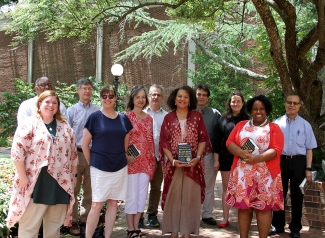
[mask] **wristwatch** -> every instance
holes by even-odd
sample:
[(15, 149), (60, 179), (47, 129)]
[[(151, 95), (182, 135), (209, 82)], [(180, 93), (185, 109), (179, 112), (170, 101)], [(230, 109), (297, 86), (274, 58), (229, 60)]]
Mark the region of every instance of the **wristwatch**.
[(77, 177), (77, 173), (74, 174), (73, 172), (72, 177)]
[(311, 171), (312, 171), (312, 168), (310, 167), (306, 167), (306, 170)]
[(201, 160), (201, 156), (199, 155), (198, 155), (195, 157), (200, 159), (198, 160)]

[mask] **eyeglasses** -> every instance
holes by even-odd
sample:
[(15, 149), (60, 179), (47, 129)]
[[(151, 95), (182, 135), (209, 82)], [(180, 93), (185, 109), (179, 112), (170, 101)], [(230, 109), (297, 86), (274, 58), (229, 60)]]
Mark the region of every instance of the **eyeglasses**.
[(90, 87), (81, 87), (82, 90), (87, 91), (91, 91), (94, 90)]
[(197, 97), (207, 97), (209, 95), (205, 94), (197, 93)]
[(52, 87), (52, 83), (47, 83), (49, 84), (39, 84), (36, 86), (44, 88), (47, 87), (51, 88)]
[(286, 101), (286, 104), (291, 105), (295, 105), (296, 106), (302, 103), (298, 102)]
[(161, 94), (148, 94), (152, 97), (158, 97), (158, 98), (162, 96)]
[(106, 98), (112, 99), (116, 96), (114, 95), (102, 95), (101, 98), (104, 99), (108, 99)]

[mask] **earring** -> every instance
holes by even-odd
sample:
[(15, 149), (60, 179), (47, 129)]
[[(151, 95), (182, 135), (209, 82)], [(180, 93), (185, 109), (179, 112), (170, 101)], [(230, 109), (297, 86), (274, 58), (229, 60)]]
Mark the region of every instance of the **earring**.
[(175, 104), (176, 106), (176, 103)]

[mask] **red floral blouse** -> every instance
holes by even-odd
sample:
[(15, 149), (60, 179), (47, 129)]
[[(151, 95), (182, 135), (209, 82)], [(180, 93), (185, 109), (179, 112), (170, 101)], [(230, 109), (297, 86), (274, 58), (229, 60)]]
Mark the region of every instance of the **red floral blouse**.
[(142, 154), (136, 158), (136, 162), (128, 165), (128, 174), (144, 173), (150, 175), (150, 181), (153, 177), (156, 167), (156, 161), (154, 151), (153, 128), (153, 121), (152, 117), (148, 114), (146, 118), (142, 119), (137, 116), (133, 111), (126, 112), (126, 114), (132, 124), (133, 128), (129, 133), (129, 145), (134, 144), (140, 152)]

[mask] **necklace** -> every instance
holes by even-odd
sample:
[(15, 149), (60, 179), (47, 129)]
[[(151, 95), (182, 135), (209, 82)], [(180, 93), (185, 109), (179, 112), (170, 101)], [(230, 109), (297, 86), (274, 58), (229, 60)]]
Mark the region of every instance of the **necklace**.
[(52, 131), (52, 125), (54, 121), (54, 120), (48, 124), (44, 123), (44, 124), (49, 131)]
[(252, 126), (259, 127), (263, 127), (267, 122), (267, 119), (265, 119), (265, 120), (261, 125), (257, 126), (254, 125), (253, 123), (253, 119), (250, 120), (252, 121), (250, 121)]

